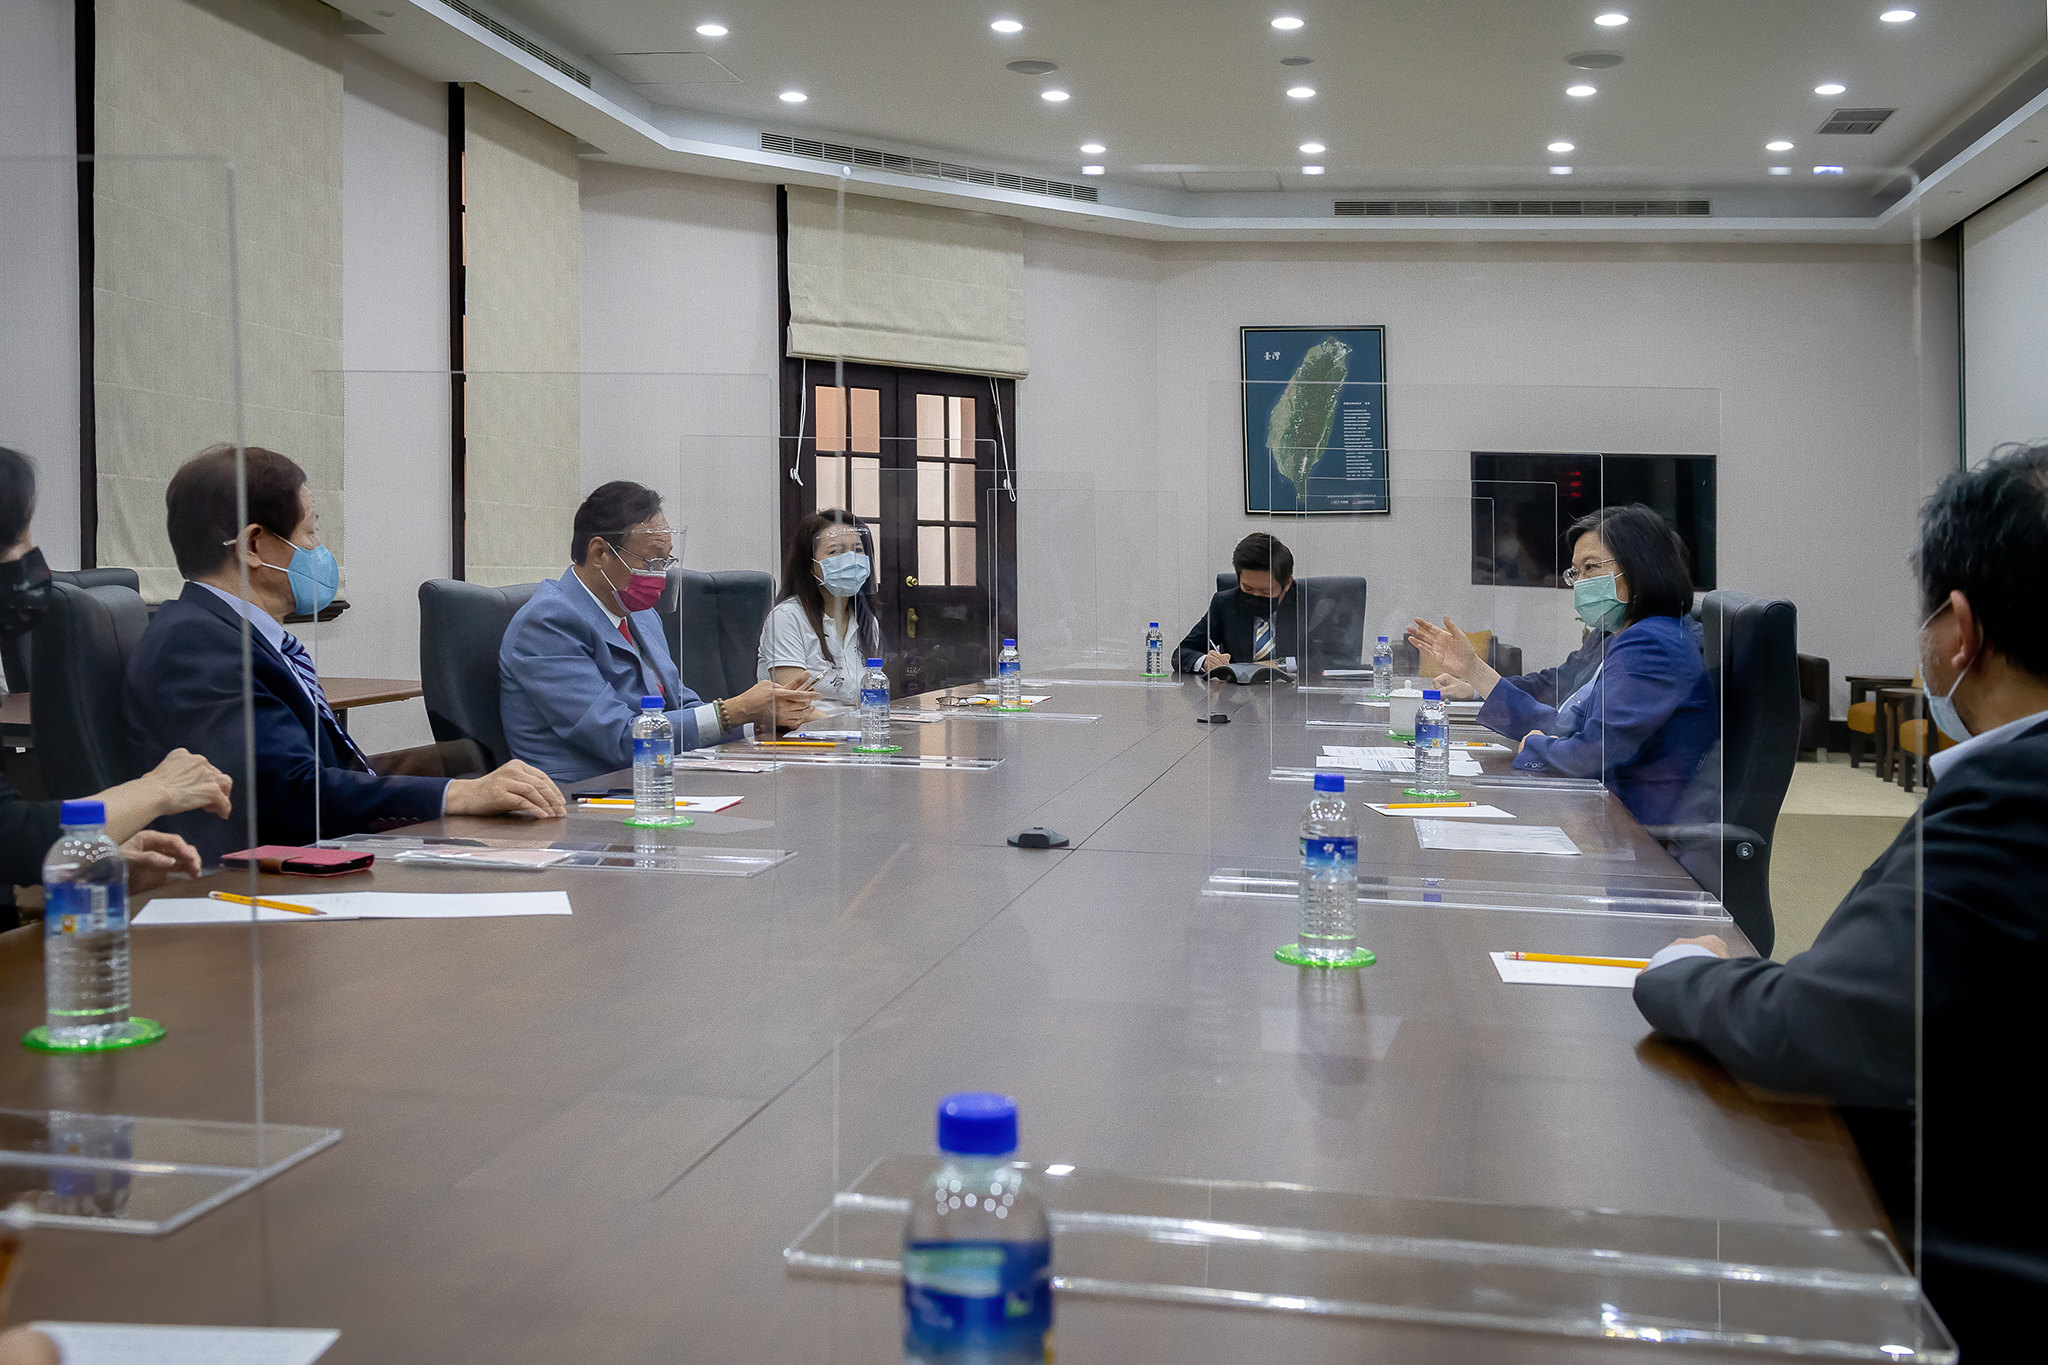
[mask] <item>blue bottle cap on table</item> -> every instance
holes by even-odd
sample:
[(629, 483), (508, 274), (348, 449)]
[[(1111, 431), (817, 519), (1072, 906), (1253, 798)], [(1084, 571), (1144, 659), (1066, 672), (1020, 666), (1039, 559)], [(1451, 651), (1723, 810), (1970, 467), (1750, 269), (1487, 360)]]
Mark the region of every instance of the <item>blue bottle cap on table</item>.
[(1002, 642), (1003, 647), (1014, 647), (1016, 643), (1015, 638), (1004, 638)]
[(883, 666), (883, 660), (879, 658), (870, 658), (866, 660), (866, 667), (871, 668), (878, 668)]
[(1318, 773), (1314, 778), (1314, 789), (1319, 792), (1327, 792), (1342, 793), (1345, 789), (1345, 781), (1343, 775), (1332, 773)]
[(1377, 636), (1377, 643), (1389, 643), (1389, 636), (1382, 634)]
[(1422, 696), (1425, 701), (1442, 699), (1442, 695), (1440, 689), (1424, 689)]
[(1017, 1105), (1014, 1097), (990, 1092), (964, 1092), (947, 1096), (937, 1108), (937, 1144), (941, 1151), (964, 1155), (1003, 1155), (1015, 1151), (1017, 1146)]
[(106, 821), (104, 802), (98, 799), (76, 799), (62, 801), (60, 809), (60, 827), (105, 825)]
[(658, 695), (646, 695), (641, 698), (640, 705), (643, 710), (664, 710), (664, 699)]
[(1156, 629), (1160, 626), (1158, 622), (1150, 622), (1148, 628), (1152, 629)]

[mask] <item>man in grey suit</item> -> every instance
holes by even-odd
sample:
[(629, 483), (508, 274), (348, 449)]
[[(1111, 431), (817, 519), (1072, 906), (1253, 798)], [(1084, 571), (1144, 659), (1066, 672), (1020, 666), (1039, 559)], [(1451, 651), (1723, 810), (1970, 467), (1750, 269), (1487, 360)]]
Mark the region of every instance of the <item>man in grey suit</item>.
[[(1841, 1103), (1903, 1247), (1913, 1252), (1913, 1126), (1917, 1118), (1922, 1180), (1919, 1271), (1927, 1294), (1970, 1360), (2002, 1359), (2036, 1335), (2034, 1306), (2048, 1296), (2048, 1186), (2042, 1182), (2032, 1074), (2045, 1030), (2040, 1000), (2048, 986), (2048, 445), (2012, 448), (1944, 482), (1924, 507), (1917, 563), (1924, 615), (1918, 647), (1933, 719), (1957, 744), (1931, 758), (1934, 780), (1922, 809), (1834, 911), (1811, 948), (1783, 964), (1732, 954), (1717, 936), (1681, 940), (1656, 954), (1633, 987), (1639, 1010), (1659, 1032), (1701, 1044), (1737, 1076), (1768, 1088), (1817, 1094)], [(1924, 1017), (1916, 1054), (1916, 984)]]

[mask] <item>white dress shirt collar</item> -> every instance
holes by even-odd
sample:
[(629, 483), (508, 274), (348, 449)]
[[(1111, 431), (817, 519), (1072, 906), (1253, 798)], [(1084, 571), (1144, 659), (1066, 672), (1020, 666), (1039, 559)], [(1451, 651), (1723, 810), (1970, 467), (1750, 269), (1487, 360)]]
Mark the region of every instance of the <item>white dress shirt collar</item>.
[(212, 593), (249, 621), (255, 632), (282, 655), (283, 651), (282, 641), (287, 633), (285, 627), (262, 608), (238, 596), (208, 583), (199, 582), (199, 586)]
[(1949, 768), (1969, 754), (1991, 748), (2014, 739), (2027, 730), (2048, 719), (2048, 711), (2041, 711), (1998, 726), (1930, 756), (1928, 763), (1934, 779), (1939, 781)]
[(626, 618), (611, 611), (572, 567), (571, 575), (598, 606), (608, 619), (616, 631)]

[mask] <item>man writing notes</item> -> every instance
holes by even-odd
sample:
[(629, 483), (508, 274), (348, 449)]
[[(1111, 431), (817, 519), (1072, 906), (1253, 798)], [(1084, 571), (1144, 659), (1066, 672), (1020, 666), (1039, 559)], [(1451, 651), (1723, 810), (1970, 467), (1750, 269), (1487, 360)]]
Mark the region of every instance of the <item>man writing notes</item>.
[[(1919, 813), (1833, 912), (1811, 948), (1783, 964), (1734, 956), (1717, 936), (1680, 940), (1655, 955), (1634, 986), (1635, 1003), (1658, 1031), (1700, 1043), (1737, 1076), (1773, 1089), (1820, 1094), (1841, 1103), (1904, 1248), (1913, 1249), (1913, 1108), (1917, 1092), (1922, 1179), (1919, 1228), (1923, 1287), (1969, 1359), (2007, 1359), (2035, 1334), (2036, 1307), (2048, 1293), (2048, 1189), (2039, 1178), (2039, 1131), (2026, 1064), (2044, 1035), (2040, 997), (2048, 975), (2048, 445), (2011, 449), (1974, 469), (1949, 476), (1924, 507), (1917, 561), (1923, 619), (1917, 644), (1932, 719), (1957, 744), (1930, 759), (1935, 780)], [(1916, 986), (1922, 1012), (1916, 1055)]]
[(735, 697), (706, 703), (680, 681), (656, 608), (674, 560), (674, 538), (657, 493), (636, 483), (615, 480), (592, 492), (574, 514), (571, 567), (557, 580), (543, 581), (508, 626), (500, 651), (502, 721), (510, 751), (564, 782), (579, 781), (632, 766), (631, 727), (645, 696), (661, 696), (678, 752), (742, 738), (748, 725), (799, 724), (816, 700), (811, 685), (780, 686), (765, 680)]
[(1293, 582), (1294, 557), (1288, 547), (1270, 534), (1259, 532), (1246, 536), (1233, 550), (1232, 565), (1238, 579), (1235, 587), (1216, 593), (1204, 615), (1190, 628), (1173, 657), (1177, 674), (1206, 674), (1235, 662), (1279, 666), (1294, 658), (1301, 669), (1357, 660), (1344, 658), (1345, 629), (1336, 604)]
[[(335, 598), (341, 570), (320, 540), (315, 508), (303, 469), (283, 455), (253, 446), (244, 450), (247, 522), (237, 516), (237, 451), (218, 444), (190, 460), (171, 478), (166, 495), (169, 538), (180, 572), (188, 580), (180, 597), (159, 607), (131, 660), (124, 683), (124, 710), (138, 761), (147, 767), (181, 746), (203, 756), (231, 779), (233, 812), (226, 822), (200, 811), (164, 819), (159, 825), (183, 836), (210, 859), (246, 845), (245, 802), (256, 803), (259, 843), (292, 845), (456, 814), (562, 816), (565, 799), (543, 773), (513, 762), (477, 779), (382, 774), (338, 724), (306, 648), (281, 622), (287, 614), (316, 615)], [(250, 629), (249, 701), (245, 710), (242, 632), (245, 619)], [(246, 772), (244, 740), (253, 728), (255, 772)]]

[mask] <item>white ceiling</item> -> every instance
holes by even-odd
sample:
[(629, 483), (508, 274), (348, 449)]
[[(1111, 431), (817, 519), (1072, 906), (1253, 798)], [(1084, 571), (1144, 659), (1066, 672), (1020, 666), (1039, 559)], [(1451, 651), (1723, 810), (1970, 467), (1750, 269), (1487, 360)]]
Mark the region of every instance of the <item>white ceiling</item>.
[[(622, 160), (762, 178), (797, 179), (790, 160), (758, 153), (761, 130), (914, 152), (1097, 186), (1110, 219), (1219, 222), (1312, 219), (1329, 229), (1331, 194), (1474, 191), (1534, 195), (1690, 191), (1715, 195), (1717, 218), (1877, 221), (1871, 193), (2048, 53), (2048, 9), (2041, 0), (1899, 0), (1920, 12), (1907, 24), (1880, 23), (1883, 0), (1036, 0), (487, 0), (480, 8), (591, 73), (594, 89), (580, 89), (432, 0), (336, 0), (340, 7), (390, 35), (364, 40), (432, 76), (487, 83)], [(2047, 163), (2037, 119), (2012, 129), (1996, 166), (1944, 189), (1952, 208), (1974, 207)], [(1899, 110), (1874, 136), (1818, 135), (1815, 128), (1838, 106)], [(1615, 51), (1625, 60), (1608, 70), (1576, 71), (1563, 58), (1586, 49)], [(1024, 57), (1058, 62), (1051, 76), (1015, 75), (1003, 64)], [(1597, 27), (1592, 16), (1610, 8), (1630, 14), (1627, 26)], [(1281, 12), (1307, 21), (1291, 34), (1268, 25)], [(992, 197), (926, 181), (937, 197)], [(997, 16), (1024, 22), (1020, 35), (992, 33)], [(1813, 164), (1846, 165), (1848, 177), (1814, 177)], [(706, 19), (730, 27), (722, 39), (693, 32)], [(1577, 100), (1563, 90), (1581, 79), (1600, 93)], [(1841, 97), (1812, 93), (1823, 79), (1847, 85)], [(1083, 182), (1079, 166), (1094, 159), (1109, 173)], [(1776, 136), (1797, 144), (1783, 156), (1762, 150)], [(1289, 100), (1292, 83), (1314, 86), (1313, 100)], [(1049, 86), (1072, 92), (1062, 105), (1038, 97)], [(1295, 150), (1308, 139), (1328, 144), (1316, 159)], [(1329, 171), (1311, 179), (1297, 168), (1313, 158)], [(1078, 152), (1089, 139), (1109, 145), (1100, 158)], [(1544, 150), (1556, 138), (1577, 144), (1567, 156)], [(786, 88), (809, 95), (800, 106), (776, 98)]]

